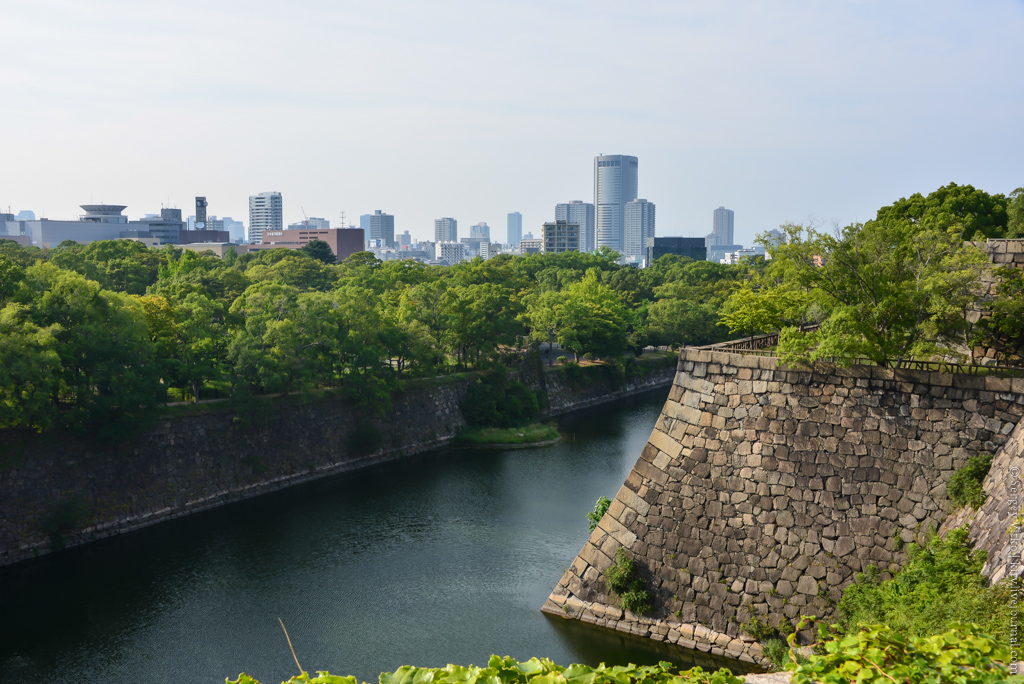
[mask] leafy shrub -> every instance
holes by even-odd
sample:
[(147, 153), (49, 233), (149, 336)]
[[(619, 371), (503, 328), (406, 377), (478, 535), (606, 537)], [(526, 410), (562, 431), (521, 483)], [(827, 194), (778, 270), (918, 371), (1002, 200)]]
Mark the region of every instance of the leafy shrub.
[(587, 361), (594, 361), (596, 357), (593, 353), (589, 352), (583, 354), (582, 358)]
[(763, 642), (768, 639), (776, 636), (776, 630), (769, 626), (766, 622), (762, 622), (758, 616), (754, 616), (748, 622), (741, 624), (741, 630), (759, 642)]
[(987, 475), (991, 467), (993, 456), (989, 453), (970, 457), (967, 463), (951, 477), (947, 490), (947, 496), (952, 503), (958, 507), (969, 506), (977, 510), (983, 505), (987, 497), (982, 487), (983, 480)]
[(46, 515), (41, 519), (39, 525), (42, 530), (50, 536), (52, 545), (55, 550), (63, 548), (65, 544), (64, 535), (79, 527), (88, 516), (88, 510), (81, 495), (75, 493), (63, 499), (47, 511)]
[(965, 526), (949, 532), (945, 539), (935, 538), (924, 548), (912, 543), (908, 548), (908, 562), (891, 580), (882, 581), (877, 568), (869, 568), (868, 573), (858, 573), (855, 583), (845, 589), (838, 607), (841, 625), (849, 632), (864, 624), (883, 624), (906, 636), (924, 637), (948, 630), (958, 623), (978, 623), (983, 631), (1005, 641), (1009, 639), (1009, 624), (1005, 617), (1005, 608), (1010, 598), (1010, 588), (1004, 584), (992, 585), (980, 574), (986, 559), (986, 553), (972, 551), (969, 541), (969, 528)]
[[(822, 653), (812, 654), (801, 662), (791, 664), (793, 684), (891, 684), (993, 684), (1007, 682), (1024, 682), (1022, 675), (1010, 676), (1009, 666), (1010, 652), (1003, 642), (981, 631), (977, 625), (956, 625), (944, 633), (926, 637), (907, 637), (900, 631), (877, 625), (865, 627), (850, 635), (833, 634), (833, 638), (823, 643)], [(790, 638), (790, 645), (795, 647), (795, 636)]]
[(789, 659), (790, 648), (780, 638), (768, 638), (761, 642), (762, 652), (772, 665), (773, 669), (778, 670), (784, 669)]
[(605, 580), (608, 588), (619, 596), (622, 608), (638, 614), (648, 613), (652, 608), (650, 596), (645, 586), (644, 580), (637, 575), (635, 561), (626, 554), (621, 546), (616, 552), (613, 564), (605, 572)]
[(591, 512), (587, 513), (588, 525), (591, 533), (596, 529), (601, 519), (607, 511), (611, 502), (607, 497), (601, 496), (597, 501), (594, 510)]
[(564, 364), (568, 361), (568, 357), (563, 355), (558, 357), (557, 357), (556, 361), (560, 364)]
[[(486, 682), (490, 684), (553, 684), (571, 682), (578, 684), (743, 684), (743, 680), (724, 667), (712, 673), (704, 671), (701, 667), (675, 672), (671, 663), (661, 661), (658, 665), (644, 666), (629, 665), (609, 667), (603, 664), (596, 667), (579, 664), (562, 667), (547, 659), (534, 658), (521, 662), (509, 657), (491, 656), (487, 667), (448, 665), (443, 668), (419, 668), (405, 665), (392, 673), (382, 673), (379, 677), (380, 684), (410, 684), (414, 683), (451, 684), (470, 684), (474, 682)], [(358, 684), (355, 677), (333, 676), (321, 670), (314, 678), (304, 672), (282, 684)], [(243, 674), (236, 680), (228, 680), (226, 684), (261, 684), (250, 676)]]
[(539, 412), (540, 408), (536, 394), (523, 384), (517, 381), (509, 381), (504, 372), (499, 371), (487, 375), (470, 385), (461, 407), (464, 415), (468, 423), (475, 426), (508, 428), (528, 424)]

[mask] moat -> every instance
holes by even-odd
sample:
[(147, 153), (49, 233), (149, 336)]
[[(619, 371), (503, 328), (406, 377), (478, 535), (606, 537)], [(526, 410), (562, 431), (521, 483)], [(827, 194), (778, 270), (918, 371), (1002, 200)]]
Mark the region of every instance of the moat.
[(303, 667), (375, 681), (379, 673), (403, 665), (484, 664), (490, 654), (547, 657), (563, 665), (572, 662), (718, 664), (697, 653), (541, 614), (539, 608), (589, 535), (585, 516), (600, 495), (613, 497), (648, 439), (668, 389), (565, 416), (559, 423), (564, 441), (546, 448), (504, 450), (465, 448), (431, 453), (275, 493), (77, 549), (0, 573), (0, 674), (43, 681), (219, 682), (244, 670), (270, 684), (295, 675), (295, 666), (276, 618), (283, 618)]

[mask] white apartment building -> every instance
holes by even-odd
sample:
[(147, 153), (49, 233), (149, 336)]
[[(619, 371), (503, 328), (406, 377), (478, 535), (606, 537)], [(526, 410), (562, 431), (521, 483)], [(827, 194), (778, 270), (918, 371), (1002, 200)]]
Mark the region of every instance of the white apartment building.
[(248, 239), (250, 243), (256, 244), (261, 242), (264, 231), (279, 231), (284, 229), (282, 196), (280, 192), (270, 191), (249, 196), (249, 232)]

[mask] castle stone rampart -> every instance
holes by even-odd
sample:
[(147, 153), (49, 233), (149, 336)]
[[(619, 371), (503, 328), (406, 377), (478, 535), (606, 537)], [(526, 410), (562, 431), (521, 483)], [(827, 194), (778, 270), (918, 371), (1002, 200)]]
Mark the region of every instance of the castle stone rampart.
[[(1024, 410), (1024, 380), (862, 366), (843, 369), (825, 365), (803, 370), (784, 367), (777, 358), (688, 348), (682, 352), (672, 391), (649, 441), (603, 519), (544, 605), (546, 612), (744, 660), (761, 660), (760, 646), (740, 632), (740, 624), (759, 614), (773, 627), (802, 615), (828, 616), (855, 574), (872, 565), (891, 572), (904, 560), (903, 545), (939, 527), (950, 513), (945, 493), (949, 478), (972, 454), (1001, 452), (1003, 446), (1024, 443), (1020, 423)], [(622, 611), (602, 578), (620, 546), (635, 560), (654, 596), (655, 610), (646, 617)]]

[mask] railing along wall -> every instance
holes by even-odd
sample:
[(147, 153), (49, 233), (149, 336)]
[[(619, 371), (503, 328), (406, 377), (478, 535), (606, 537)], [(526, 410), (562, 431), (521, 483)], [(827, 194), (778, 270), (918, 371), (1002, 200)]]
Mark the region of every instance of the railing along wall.
[[(997, 365), (963, 364), (943, 361), (928, 361), (909, 359), (890, 359), (880, 362), (864, 357), (825, 357), (817, 361), (845, 366), (858, 365), (880, 366), (886, 368), (930, 371), (950, 374), (979, 376), (986, 375), (1015, 378), (1024, 377), (1024, 367)], [(778, 332), (698, 347), (698, 349), (778, 358), (778, 353), (769, 347), (777, 346), (779, 338)], [(804, 332), (816, 329), (817, 325), (803, 327)]]

